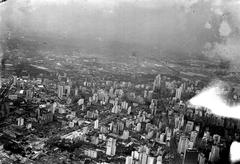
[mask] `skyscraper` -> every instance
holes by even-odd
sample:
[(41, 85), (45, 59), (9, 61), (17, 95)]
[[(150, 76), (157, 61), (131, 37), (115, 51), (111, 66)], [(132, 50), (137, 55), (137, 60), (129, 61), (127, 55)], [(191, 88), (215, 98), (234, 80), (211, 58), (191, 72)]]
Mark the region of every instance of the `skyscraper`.
[(197, 131), (193, 131), (191, 132), (190, 141), (193, 142), (194, 145), (198, 134), (198, 132)]
[(21, 116), (20, 118), (17, 118), (18, 126), (23, 126), (24, 124), (24, 120)]
[(78, 96), (78, 88), (76, 86), (74, 94), (76, 96)]
[(0, 88), (2, 88), (2, 73), (1, 72), (3, 71), (0, 71)]
[(106, 149), (107, 147), (106, 152), (106, 154), (110, 156), (114, 156), (116, 152), (116, 139), (111, 138), (110, 137), (107, 141)]
[(17, 80), (17, 76), (13, 76), (13, 85), (16, 85)]
[(203, 153), (199, 153), (198, 158), (198, 163), (201, 164), (205, 164), (205, 159), (206, 161), (205, 155)]
[(156, 160), (156, 158), (154, 157), (150, 157), (149, 155), (147, 162), (147, 164), (155, 164)]
[(190, 121), (187, 121), (186, 127), (185, 130), (187, 132), (191, 132), (193, 130), (194, 122)]
[(158, 74), (155, 79), (153, 84), (153, 88), (154, 92), (155, 90), (159, 90), (161, 87), (161, 76), (162, 75)]
[(132, 164), (133, 162), (133, 158), (131, 156), (127, 156), (126, 159), (125, 164)]
[(147, 160), (148, 156), (146, 153), (141, 153), (141, 155), (140, 164), (147, 164), (148, 158)]
[(212, 146), (211, 153), (210, 151), (209, 157), (209, 161), (214, 162), (216, 162), (219, 158), (219, 152), (220, 150), (218, 146)]
[(183, 162), (183, 164), (197, 164), (198, 162), (198, 151), (195, 149), (187, 149), (184, 155)]
[(214, 134), (213, 137), (214, 144), (219, 144), (220, 142), (221, 136), (217, 134)]
[[(2, 78), (1, 78), (1, 73), (0, 73), (0, 88), (2, 88)], [(1, 71), (0, 71), (1, 72)]]
[(31, 99), (33, 95), (33, 92), (29, 89), (30, 90), (26, 90), (26, 99)]
[(124, 130), (123, 132), (122, 139), (126, 139), (125, 140), (129, 138), (129, 131), (128, 130)]
[(58, 88), (58, 97), (61, 98), (63, 97), (63, 88), (64, 90), (63, 86), (59, 85)]
[(179, 154), (183, 153), (184, 154), (188, 146), (189, 140), (187, 136), (181, 136), (178, 144), (178, 152)]
[(94, 121), (94, 129), (98, 129), (99, 125), (99, 120), (98, 119)]
[(67, 97), (70, 95), (70, 85), (66, 85), (65, 87), (64, 85), (64, 89)]
[(175, 97), (180, 100), (182, 95), (183, 87), (182, 86), (176, 89), (176, 93)]

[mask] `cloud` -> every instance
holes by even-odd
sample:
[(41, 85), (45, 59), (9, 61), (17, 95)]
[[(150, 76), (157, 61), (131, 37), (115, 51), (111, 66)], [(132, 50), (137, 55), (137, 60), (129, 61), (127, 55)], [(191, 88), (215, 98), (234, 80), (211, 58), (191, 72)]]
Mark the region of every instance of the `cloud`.
[(204, 26), (206, 29), (211, 29), (212, 27), (212, 25), (208, 22), (206, 22)]
[(28, 0), (29, 3), (35, 6), (46, 5), (53, 4), (62, 5), (66, 5), (72, 3), (84, 4), (88, 4), (96, 6), (103, 6), (107, 7), (108, 6), (113, 6), (111, 7), (117, 6), (122, 3), (127, 3), (132, 4), (143, 7), (150, 8), (155, 8), (170, 7), (178, 5), (179, 6), (183, 6), (188, 8), (200, 1), (198, 0), (174, 0), (168, 1), (170, 0), (40, 0), (42, 1), (36, 0)]
[(239, 36), (234, 36), (232, 37), (226, 38), (226, 40), (219, 43), (217, 42), (213, 43), (211, 47), (209, 44), (205, 46), (205, 50), (207, 50), (203, 52), (206, 56), (216, 58), (220, 58), (230, 62), (231, 63), (230, 66), (229, 71), (240, 71), (235, 69), (239, 67), (240, 62), (239, 58), (240, 56), (239, 51), (240, 53), (240, 41)]
[[(211, 10), (217, 19), (215, 17), (215, 23), (218, 19), (220, 23), (214, 26), (218, 27), (218, 32), (219, 40), (211, 42), (212, 46), (210, 48), (208, 47), (204, 47), (203, 55), (204, 54), (208, 57), (212, 57), (224, 59), (231, 62), (231, 67), (229, 68), (235, 71), (236, 66), (240, 64), (239, 58), (240, 56), (239, 51), (240, 53), (240, 32), (239, 34), (240, 28), (240, 1), (238, 0), (227, 0), (229, 1), (221, 0), (212, 0), (214, 1), (209, 1), (211, 5)], [(206, 25), (208, 22), (205, 25), (206, 28)]]
[(224, 36), (225, 37), (229, 36), (232, 31), (232, 30), (227, 21), (223, 21), (220, 25), (219, 31), (220, 35), (220, 36)]

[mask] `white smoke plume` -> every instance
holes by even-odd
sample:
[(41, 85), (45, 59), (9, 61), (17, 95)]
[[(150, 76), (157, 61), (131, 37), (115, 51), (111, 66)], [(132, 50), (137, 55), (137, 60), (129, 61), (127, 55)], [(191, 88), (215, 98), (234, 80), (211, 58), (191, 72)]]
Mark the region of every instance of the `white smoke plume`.
[(216, 81), (209, 87), (205, 89), (197, 95), (190, 100), (190, 103), (195, 106), (198, 107), (203, 107), (211, 110), (212, 113), (217, 115), (220, 116), (238, 119), (240, 119), (240, 104), (234, 105), (230, 105), (226, 99), (224, 98), (226, 94), (227, 91), (224, 91), (224, 88), (226, 88), (225, 83), (220, 81)]
[[(226, 88), (227, 84), (221, 81), (214, 81), (210, 86), (202, 90), (199, 94), (194, 97), (189, 101), (191, 105), (195, 106), (197, 108), (205, 108), (209, 109), (212, 113), (219, 116), (237, 119), (240, 119), (240, 104), (230, 105), (226, 99), (225, 98), (226, 92), (224, 89)], [(239, 150), (240, 152), (240, 143), (234, 141), (231, 146), (230, 151), (230, 158), (233, 163), (240, 161)]]

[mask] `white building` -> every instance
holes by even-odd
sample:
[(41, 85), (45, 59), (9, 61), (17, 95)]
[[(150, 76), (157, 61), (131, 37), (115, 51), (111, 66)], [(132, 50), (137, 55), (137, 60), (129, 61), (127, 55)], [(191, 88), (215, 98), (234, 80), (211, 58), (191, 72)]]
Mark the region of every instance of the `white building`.
[(180, 100), (181, 100), (182, 93), (183, 89), (182, 86), (176, 89), (176, 93), (175, 98), (176, 98)]
[(61, 98), (63, 97), (63, 88), (64, 90), (63, 86), (59, 85), (58, 88), (58, 97)]
[(94, 121), (94, 129), (98, 129), (99, 125), (99, 120), (98, 119)]
[(161, 74), (157, 75), (154, 81), (153, 86), (153, 90), (160, 89), (161, 85), (161, 75), (159, 75)]
[(218, 160), (219, 158), (219, 152), (220, 150), (218, 146), (212, 146), (211, 153), (210, 151), (209, 157), (209, 161), (214, 162)]
[(17, 122), (18, 126), (23, 126), (24, 124), (24, 119), (20, 117), (20, 118), (17, 119)]
[(185, 136), (181, 136), (178, 144), (178, 152), (179, 154), (183, 153), (184, 154), (188, 146), (189, 142), (189, 141), (188, 137)]
[(107, 140), (106, 150), (106, 154), (110, 156), (114, 156), (116, 152), (116, 139), (110, 138)]
[(131, 156), (127, 156), (126, 159), (125, 164), (133, 164), (133, 158)]

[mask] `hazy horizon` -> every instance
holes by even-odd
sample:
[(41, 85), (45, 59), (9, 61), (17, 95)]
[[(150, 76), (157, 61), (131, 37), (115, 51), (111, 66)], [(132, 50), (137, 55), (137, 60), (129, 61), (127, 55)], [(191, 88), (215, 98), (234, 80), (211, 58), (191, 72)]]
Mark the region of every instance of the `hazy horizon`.
[(238, 55), (240, 39), (239, 35), (240, 21), (240, 0), (234, 0), (155, 0), (64, 0), (51, 0), (47, 1), (29, 0), (9, 0), (0, 6), (1, 14), (0, 24), (2, 36), (8, 31), (12, 32), (12, 36), (22, 36), (44, 40), (48, 41), (55, 40), (70, 46), (75, 45), (83, 49), (90, 50), (96, 53), (108, 53), (114, 56), (130, 54), (134, 51), (141, 55), (165, 55), (178, 54), (184, 57), (191, 55), (194, 57), (195, 55), (212, 56), (216, 55), (235, 63)]

